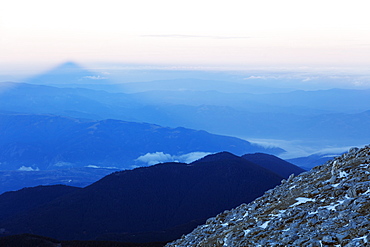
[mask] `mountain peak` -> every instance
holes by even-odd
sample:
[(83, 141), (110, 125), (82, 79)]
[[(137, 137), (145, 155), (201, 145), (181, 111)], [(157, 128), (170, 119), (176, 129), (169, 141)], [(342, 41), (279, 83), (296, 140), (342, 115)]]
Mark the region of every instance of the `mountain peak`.
[(207, 162), (212, 162), (222, 160), (239, 159), (241, 158), (229, 152), (225, 151), (222, 152), (220, 152), (213, 154), (208, 155), (198, 160), (193, 162), (192, 164), (196, 163)]
[(279, 158), (273, 155), (262, 153), (255, 153), (253, 154), (246, 154), (242, 156), (241, 157), (249, 161), (260, 165), (276, 173), (285, 178), (287, 178), (292, 174), (297, 175), (305, 171), (305, 170), (293, 164)]
[(353, 148), (347, 153), (309, 171), (296, 176), (290, 176), (287, 181), (283, 180), (282, 184), (266, 192), (263, 196), (248, 204), (243, 204), (231, 211), (227, 211), (207, 220), (206, 225), (199, 226), (191, 233), (174, 242), (167, 245), (167, 247), (174, 246), (302, 246), (367, 246), (370, 241), (370, 222), (368, 218), (370, 195), (370, 145), (361, 149)]

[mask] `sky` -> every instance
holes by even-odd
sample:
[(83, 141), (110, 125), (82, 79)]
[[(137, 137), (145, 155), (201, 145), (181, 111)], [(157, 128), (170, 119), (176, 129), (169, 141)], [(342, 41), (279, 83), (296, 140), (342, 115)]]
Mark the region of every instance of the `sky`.
[(88, 65), (99, 64), (146, 64), (192, 68), (242, 69), (263, 67), (286, 68), (338, 68), (361, 69), (366, 72), (370, 62), (370, 18), (367, 1), (315, 0), (262, 0), (258, 1), (240, 0), (189, 0), (185, 1), (177, 0), (106, 0), (102, 1), (92, 0), (13, 0), (0, 3), (0, 74), (42, 70), (69, 60)]

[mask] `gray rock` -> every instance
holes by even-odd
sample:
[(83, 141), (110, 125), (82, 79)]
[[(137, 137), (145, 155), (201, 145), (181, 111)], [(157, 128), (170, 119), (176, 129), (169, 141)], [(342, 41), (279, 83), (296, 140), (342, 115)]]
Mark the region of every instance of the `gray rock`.
[(173, 246), (218, 246), (302, 246), (306, 247), (341, 246), (370, 246), (370, 220), (368, 216), (370, 209), (370, 144), (363, 149), (353, 148), (347, 153), (297, 176), (291, 176), (280, 185), (273, 189), (266, 192), (263, 196), (248, 204), (241, 205), (235, 209), (225, 212), (207, 220), (206, 225), (198, 227), (191, 233), (167, 245), (168, 247)]
[(329, 235), (325, 235), (324, 237), (323, 235), (322, 242), (324, 244), (336, 244), (337, 242), (337, 240), (333, 237)]

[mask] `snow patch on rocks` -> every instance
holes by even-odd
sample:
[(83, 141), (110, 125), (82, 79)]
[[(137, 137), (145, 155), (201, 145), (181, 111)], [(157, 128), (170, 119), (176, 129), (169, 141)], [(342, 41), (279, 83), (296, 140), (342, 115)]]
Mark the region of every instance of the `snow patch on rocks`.
[(291, 176), (287, 181), (283, 180), (282, 184), (273, 189), (266, 192), (263, 196), (248, 204), (243, 204), (233, 210), (227, 211), (207, 220), (206, 225), (197, 227), (194, 231), (171, 243), (167, 244), (167, 247), (174, 246), (284, 246), (339, 246), (343, 247), (360, 246), (370, 246), (370, 219), (368, 215), (370, 211), (370, 145), (361, 149), (353, 148), (347, 153), (309, 171), (295, 177)]

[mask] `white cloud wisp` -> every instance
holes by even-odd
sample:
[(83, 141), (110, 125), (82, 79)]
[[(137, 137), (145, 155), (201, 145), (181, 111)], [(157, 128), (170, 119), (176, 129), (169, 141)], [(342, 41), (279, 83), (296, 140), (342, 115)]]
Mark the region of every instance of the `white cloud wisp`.
[(212, 153), (207, 152), (193, 152), (181, 155), (174, 155), (168, 154), (161, 152), (157, 152), (153, 153), (148, 153), (137, 158), (136, 161), (138, 161), (150, 166), (150, 165), (154, 165), (159, 163), (170, 162), (177, 162), (190, 163), (203, 157)]

